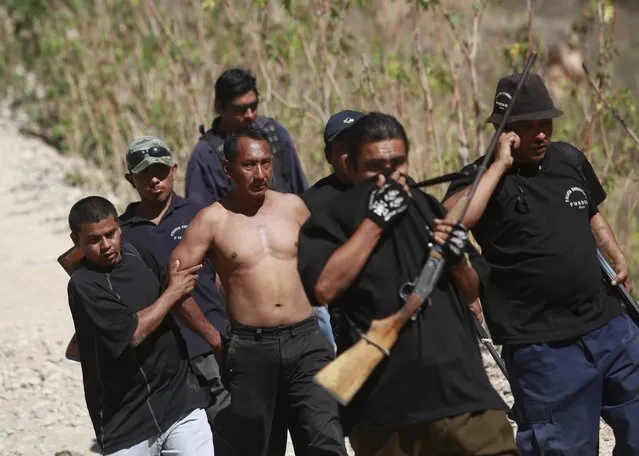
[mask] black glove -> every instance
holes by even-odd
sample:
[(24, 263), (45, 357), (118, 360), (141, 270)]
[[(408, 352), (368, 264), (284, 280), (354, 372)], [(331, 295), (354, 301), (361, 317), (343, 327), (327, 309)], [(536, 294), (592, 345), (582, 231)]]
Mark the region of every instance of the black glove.
[(367, 216), (384, 230), (401, 214), (407, 210), (410, 198), (408, 194), (400, 184), (394, 180), (390, 179), (381, 187), (373, 189), (369, 196)]
[(463, 224), (459, 223), (454, 226), (442, 248), (443, 255), (449, 265), (453, 266), (459, 264), (464, 258), (468, 238), (467, 235), (467, 231)]

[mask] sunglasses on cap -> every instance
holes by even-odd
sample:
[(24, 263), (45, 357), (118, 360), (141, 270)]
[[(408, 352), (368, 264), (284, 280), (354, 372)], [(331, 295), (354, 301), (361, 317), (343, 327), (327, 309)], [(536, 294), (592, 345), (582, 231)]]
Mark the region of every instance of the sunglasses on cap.
[(257, 110), (259, 102), (257, 99), (256, 101), (252, 103), (242, 104), (231, 104), (231, 108), (234, 112), (238, 114), (242, 114), (244, 113), (249, 109), (254, 112)]
[(155, 146), (148, 149), (138, 150), (126, 155), (127, 166), (129, 170), (133, 169), (139, 165), (147, 156), (155, 158), (166, 157), (170, 157), (171, 155), (170, 151), (163, 147), (159, 146)]

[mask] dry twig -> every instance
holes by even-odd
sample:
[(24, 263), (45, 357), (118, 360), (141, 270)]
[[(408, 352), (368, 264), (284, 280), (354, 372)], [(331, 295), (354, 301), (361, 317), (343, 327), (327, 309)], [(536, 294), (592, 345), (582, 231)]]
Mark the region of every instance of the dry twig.
[(619, 112), (610, 102), (607, 98), (602, 92), (590, 74), (585, 64), (582, 65), (582, 66), (587, 77), (588, 82), (600, 99), (619, 123), (623, 126), (626, 131), (637, 145), (639, 146), (639, 138), (633, 130), (623, 118)]

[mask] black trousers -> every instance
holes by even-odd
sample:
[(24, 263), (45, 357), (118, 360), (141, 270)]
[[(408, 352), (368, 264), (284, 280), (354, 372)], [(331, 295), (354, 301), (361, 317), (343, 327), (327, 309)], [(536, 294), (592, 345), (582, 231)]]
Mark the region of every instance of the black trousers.
[(230, 342), (228, 346), (223, 378), (231, 396), (230, 410), (234, 425), (233, 445), (235, 454), (239, 456), (285, 456), (288, 428), (297, 456), (334, 455), (346, 456), (345, 443), (338, 413), (338, 404), (327, 392), (313, 382), (313, 376), (334, 358), (333, 348), (318, 326), (315, 316), (293, 325), (271, 328), (257, 328), (238, 325), (232, 327)]

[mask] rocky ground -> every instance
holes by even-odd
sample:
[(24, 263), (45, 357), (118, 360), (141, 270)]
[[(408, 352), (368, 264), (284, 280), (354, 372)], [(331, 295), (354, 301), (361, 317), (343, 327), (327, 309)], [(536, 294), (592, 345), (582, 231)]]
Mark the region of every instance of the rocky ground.
[[(0, 421), (0, 455), (23, 456), (52, 456), (58, 452), (67, 451), (76, 456), (100, 454), (94, 444), (94, 435), (85, 406), (79, 365), (64, 358), (65, 345), (74, 331), (66, 300), (67, 275), (56, 262), (56, 258), (70, 246), (66, 217), (72, 203), (94, 191), (67, 186), (65, 176), (79, 169), (84, 173), (92, 172), (84, 162), (60, 156), (56, 151), (40, 141), (23, 136), (18, 129), (19, 119), (2, 109), (0, 113), (0, 206), (2, 210), (0, 221), (0, 250), (4, 259), (0, 277)], [(486, 367), (492, 382), (510, 405), (512, 401), (508, 385), (489, 355), (485, 353)], [(604, 426), (601, 432), (601, 455), (611, 455), (614, 442), (610, 429)], [(294, 454), (290, 446), (287, 455)], [(100, 181), (91, 178), (93, 184)]]

